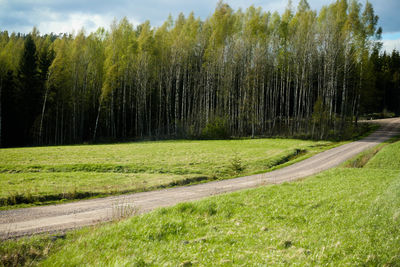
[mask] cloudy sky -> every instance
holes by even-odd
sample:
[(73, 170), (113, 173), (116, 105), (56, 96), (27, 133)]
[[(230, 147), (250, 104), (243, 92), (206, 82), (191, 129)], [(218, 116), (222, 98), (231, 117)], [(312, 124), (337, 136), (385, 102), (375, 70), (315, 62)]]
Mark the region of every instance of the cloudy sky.
[[(126, 16), (135, 25), (150, 19), (152, 25), (159, 26), (170, 14), (176, 17), (181, 11), (186, 15), (192, 11), (203, 20), (212, 14), (218, 0), (93, 0), (0, 0), (0, 30), (4, 30), (28, 33), (35, 25), (41, 33), (75, 32), (83, 27), (89, 32), (96, 30), (99, 26), (107, 28), (114, 18), (119, 19)], [(389, 51), (395, 48), (400, 50), (400, 4), (400, 0), (370, 0), (380, 18), (379, 22), (384, 31), (383, 40), (385, 49)], [(260, 6), (265, 10), (283, 12), (288, 1), (274, 0), (225, 0), (234, 10), (239, 8), (246, 9), (249, 5)], [(324, 5), (330, 4), (334, 0), (308, 0), (312, 9), (318, 10)], [(293, 0), (293, 6), (297, 6), (298, 0)], [(366, 0), (359, 0), (364, 4)]]

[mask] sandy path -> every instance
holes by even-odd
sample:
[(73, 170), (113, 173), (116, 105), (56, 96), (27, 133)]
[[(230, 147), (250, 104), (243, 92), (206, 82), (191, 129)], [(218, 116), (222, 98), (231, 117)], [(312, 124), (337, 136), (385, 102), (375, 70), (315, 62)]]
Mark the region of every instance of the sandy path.
[(5, 239), (45, 232), (61, 231), (95, 224), (99, 222), (112, 220), (127, 207), (136, 207), (140, 213), (148, 212), (160, 207), (171, 206), (177, 203), (200, 199), (213, 195), (255, 187), (266, 184), (277, 184), (290, 181), (309, 176), (336, 166), (361, 152), (378, 144), (398, 134), (400, 129), (400, 118), (375, 120), (375, 122), (385, 125), (380, 130), (361, 140), (350, 143), (325, 151), (305, 160), (281, 169), (267, 173), (220, 181), (216, 181), (197, 185), (187, 186), (155, 191), (88, 200), (64, 204), (3, 211), (0, 211), (0, 239)]

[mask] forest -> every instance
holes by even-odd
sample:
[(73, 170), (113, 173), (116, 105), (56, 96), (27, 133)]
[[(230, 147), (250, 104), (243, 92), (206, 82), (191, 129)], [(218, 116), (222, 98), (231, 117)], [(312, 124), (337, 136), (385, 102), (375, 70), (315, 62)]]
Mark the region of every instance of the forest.
[(11, 33), (3, 29), (0, 33), (0, 138), (2, 147), (34, 145), (53, 145), (89, 142), (176, 138), (219, 138), (253, 136), (288, 136), (321, 139), (345, 136), (360, 118), (384, 114), (400, 114), (400, 55), (398, 51), (390, 53), (383, 52), (380, 40), (382, 32), (372, 5), (354, 0), (338, 0), (318, 11), (312, 10), (306, 0), (301, 0), (296, 9), (289, 3), (284, 13), (272, 13), (252, 6), (245, 10), (234, 10), (221, 0), (211, 15), (203, 21), (192, 13), (187, 16), (181, 14), (175, 19), (170, 16), (161, 26), (154, 27), (148, 22), (135, 26), (126, 19), (114, 20), (109, 30), (100, 27), (96, 32), (86, 33), (84, 29), (76, 33), (54, 34), (41, 34), (35, 27), (29, 34)]

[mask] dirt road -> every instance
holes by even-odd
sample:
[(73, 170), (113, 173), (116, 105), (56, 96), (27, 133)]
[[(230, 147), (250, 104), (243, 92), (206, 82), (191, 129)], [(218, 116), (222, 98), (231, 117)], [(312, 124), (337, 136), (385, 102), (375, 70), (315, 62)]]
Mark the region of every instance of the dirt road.
[(160, 207), (170, 206), (182, 202), (200, 199), (213, 195), (255, 187), (266, 184), (277, 184), (309, 176), (336, 166), (361, 152), (378, 144), (398, 134), (400, 129), (400, 118), (374, 121), (383, 125), (380, 130), (361, 140), (343, 145), (323, 152), (305, 160), (284, 168), (267, 173), (220, 181), (211, 182), (202, 184), (134, 194), (88, 200), (65, 204), (28, 208), (4, 211), (0, 211), (0, 239), (5, 239), (45, 232), (61, 231), (94, 224), (104, 221), (108, 221), (130, 211), (133, 206), (141, 213), (147, 212)]

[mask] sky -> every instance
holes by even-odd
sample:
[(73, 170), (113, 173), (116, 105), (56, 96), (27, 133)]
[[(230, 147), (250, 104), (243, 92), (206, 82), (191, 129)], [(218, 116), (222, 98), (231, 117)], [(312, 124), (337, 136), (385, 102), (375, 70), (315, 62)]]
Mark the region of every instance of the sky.
[[(118, 20), (124, 17), (128, 18), (131, 23), (137, 25), (147, 20), (154, 26), (160, 26), (170, 14), (176, 18), (178, 14), (182, 12), (186, 15), (193, 11), (196, 17), (204, 19), (212, 14), (219, 0), (92, 0), (0, 0), (0, 30), (29, 33), (35, 25), (42, 34), (51, 33), (78, 32), (83, 26), (87, 33), (94, 31), (99, 27), (108, 28), (114, 18)], [(368, 0), (373, 4), (376, 14), (380, 17), (379, 24), (383, 29), (383, 40), (384, 49), (390, 52), (395, 48), (400, 50), (400, 17), (399, 13), (400, 7), (400, 0)], [(239, 8), (245, 9), (252, 5), (262, 8), (267, 11), (277, 11), (282, 13), (287, 5), (287, 1), (275, 0), (225, 0), (235, 11)], [(334, 0), (308, 0), (312, 10), (319, 10), (324, 5), (330, 4)], [(300, 0), (292, 0), (294, 8)], [(367, 0), (359, 0), (363, 5)]]

